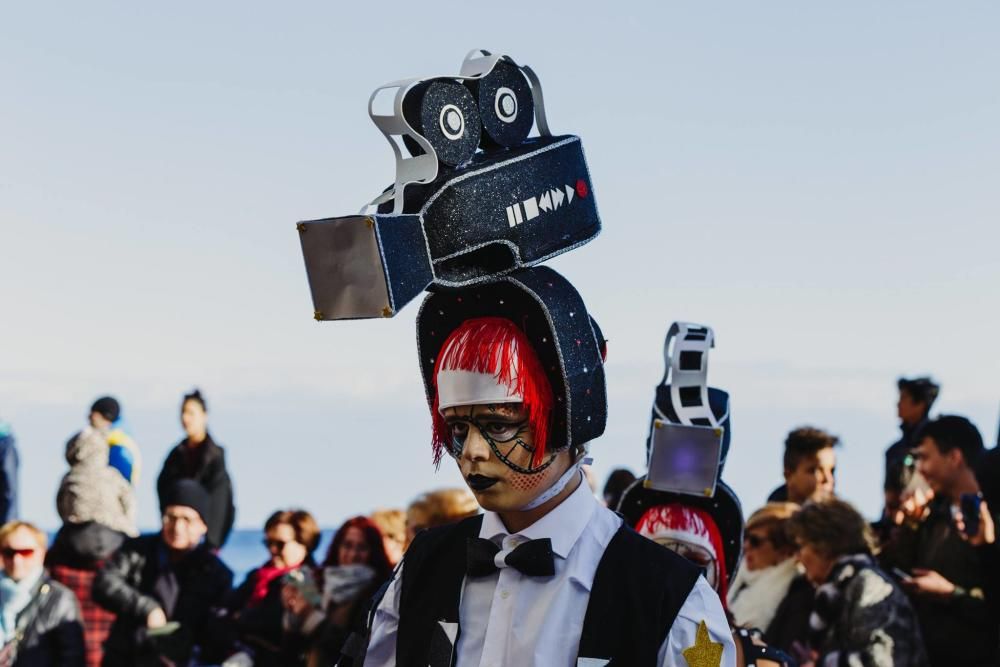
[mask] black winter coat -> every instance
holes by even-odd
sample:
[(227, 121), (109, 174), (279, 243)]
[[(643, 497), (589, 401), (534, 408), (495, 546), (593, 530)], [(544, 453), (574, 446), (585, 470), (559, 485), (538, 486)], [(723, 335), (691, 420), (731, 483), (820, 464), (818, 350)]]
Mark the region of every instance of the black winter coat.
[(39, 601), (30, 603), (19, 615), (17, 621), (20, 625), (25, 614), (32, 614), (32, 609), (38, 604), (37, 613), (24, 629), (24, 634), (18, 646), (14, 667), (84, 667), (85, 660), (84, 630), (76, 597), (69, 589), (44, 575), (36, 586), (35, 595), (40, 596)]
[(911, 600), (920, 622), (931, 664), (936, 667), (955, 664), (965, 667), (994, 667), (1000, 663), (1000, 620), (993, 614), (998, 606), (997, 599), (995, 564), (988, 557), (990, 549), (976, 549), (961, 538), (952, 520), (949, 499), (938, 495), (929, 505), (930, 513), (917, 527), (902, 527), (896, 532), (894, 541), (884, 546), (879, 557), (886, 569), (896, 567), (909, 573), (915, 568), (934, 570), (961, 589), (949, 597), (912, 594)]
[(227, 634), (221, 626), (220, 613), (231, 590), (233, 573), (204, 545), (184, 555), (180, 560), (172, 561), (159, 533), (130, 539), (106, 564), (94, 580), (93, 597), (99, 604), (118, 615), (112, 627), (105, 646), (104, 666), (141, 665), (152, 658), (158, 649), (146, 636), (145, 628), (147, 616), (158, 607), (163, 609), (168, 619), (180, 623), (181, 628), (173, 639), (187, 648), (198, 646), (204, 661), (219, 660), (228, 650)]
[(282, 618), (284, 611), (281, 597), (282, 577), (278, 577), (270, 581), (266, 595), (257, 606), (250, 608), (247, 604), (256, 585), (256, 579), (259, 569), (255, 569), (249, 573), (244, 581), (231, 595), (227, 603), (233, 625), (232, 630), (240, 642), (252, 649), (255, 655), (255, 664), (264, 667), (281, 664), (280, 659), (283, 636)]
[(206, 541), (210, 548), (219, 549), (223, 546), (231, 531), (235, 520), (235, 509), (231, 479), (226, 467), (224, 449), (212, 440), (211, 435), (207, 435), (205, 441), (194, 448), (189, 448), (184, 440), (171, 450), (157, 480), (157, 489), (161, 513), (165, 508), (165, 499), (172, 486), (181, 479), (192, 479), (200, 484), (210, 495), (211, 505), (209, 516), (204, 517), (208, 530)]

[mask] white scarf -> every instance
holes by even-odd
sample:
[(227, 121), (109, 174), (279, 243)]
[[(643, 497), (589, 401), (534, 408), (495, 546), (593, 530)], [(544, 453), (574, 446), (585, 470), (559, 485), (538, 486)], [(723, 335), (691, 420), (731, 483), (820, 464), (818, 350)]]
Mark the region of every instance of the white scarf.
[(728, 606), (737, 626), (758, 629), (765, 631), (772, 620), (779, 605), (786, 595), (793, 579), (798, 575), (799, 571), (794, 558), (789, 558), (778, 564), (751, 572), (745, 565), (739, 569), (729, 589), (728, 596)]

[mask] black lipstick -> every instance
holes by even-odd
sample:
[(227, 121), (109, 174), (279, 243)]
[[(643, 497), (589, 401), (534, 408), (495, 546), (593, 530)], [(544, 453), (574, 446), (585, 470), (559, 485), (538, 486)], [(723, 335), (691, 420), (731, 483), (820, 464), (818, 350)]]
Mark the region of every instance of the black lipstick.
[(469, 474), (466, 479), (468, 486), (474, 491), (483, 491), (491, 487), (499, 481), (499, 479), (475, 474)]

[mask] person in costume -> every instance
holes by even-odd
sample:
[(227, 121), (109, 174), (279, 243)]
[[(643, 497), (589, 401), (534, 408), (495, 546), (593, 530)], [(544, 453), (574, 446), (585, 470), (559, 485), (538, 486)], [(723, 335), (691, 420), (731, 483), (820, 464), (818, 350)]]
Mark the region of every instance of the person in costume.
[(695, 566), (641, 538), (594, 498), (581, 472), (587, 441), (603, 432), (605, 418), (602, 353), (603, 339), (571, 285), (550, 269), (536, 268), (515, 273), (509, 280), (467, 290), (430, 295), (418, 319), (421, 360), (434, 424), (433, 441), (436, 462), (450, 454), (485, 514), (417, 535), (375, 611), (365, 665), (373, 667), (392, 665), (685, 665), (703, 667), (735, 664), (735, 648), (719, 597)]
[[(651, 541), (684, 557), (699, 568), (705, 580), (725, 602), (741, 560), (744, 531), (742, 508), (735, 493), (721, 478), (731, 439), (730, 400), (727, 392), (707, 386), (708, 353), (714, 345), (714, 332), (710, 327), (676, 321), (668, 331), (664, 347), (665, 373), (656, 389), (647, 444), (648, 471), (626, 490), (618, 507), (626, 522)], [(734, 627), (731, 631), (736, 645), (735, 664), (777, 667), (791, 663), (788, 655), (765, 644), (762, 633), (754, 629)]]
[[(379, 87), (369, 100), (369, 114), (396, 154), (396, 180), (358, 214), (297, 223), (316, 320), (392, 317), (425, 288), (429, 291), (417, 319), (419, 359), (432, 418), (435, 463), (450, 455), (485, 513), (417, 534), (369, 617), (369, 641), (348, 642), (344, 653), (363, 665), (476, 666), (668, 665), (714, 667), (735, 665), (735, 647), (719, 597), (691, 563), (639, 536), (593, 496), (582, 471), (588, 443), (603, 433), (607, 415), (602, 336), (575, 289), (562, 276), (539, 263), (591, 241), (602, 228), (580, 137), (551, 133), (537, 75), (505, 55), (476, 50), (468, 54), (458, 75), (403, 80)], [(392, 114), (375, 113), (375, 98), (394, 89)]]

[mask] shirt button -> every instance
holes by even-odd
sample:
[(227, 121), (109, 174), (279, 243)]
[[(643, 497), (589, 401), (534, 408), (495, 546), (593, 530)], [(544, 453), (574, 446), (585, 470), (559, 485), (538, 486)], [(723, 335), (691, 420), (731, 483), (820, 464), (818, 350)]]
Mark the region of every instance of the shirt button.
[(507, 600), (510, 596), (510, 592), (507, 590), (502, 590), (500, 595), (502, 599)]

